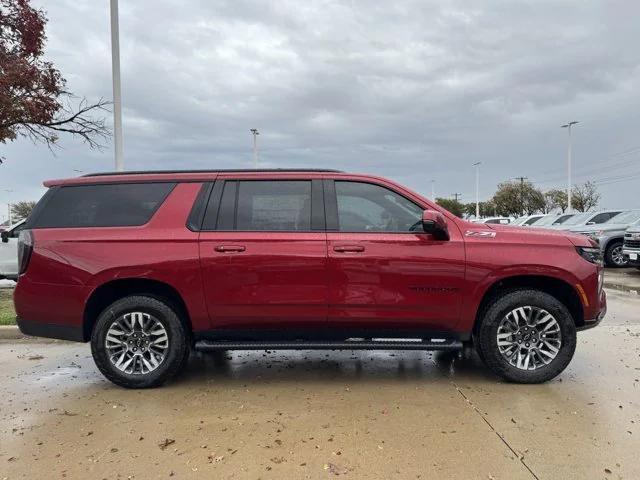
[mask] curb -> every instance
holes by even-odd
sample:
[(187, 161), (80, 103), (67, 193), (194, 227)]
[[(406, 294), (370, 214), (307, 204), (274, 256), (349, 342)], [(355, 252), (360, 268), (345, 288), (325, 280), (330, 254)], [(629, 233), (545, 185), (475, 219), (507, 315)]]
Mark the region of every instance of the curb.
[(2, 325), (0, 328), (0, 340), (10, 340), (27, 338), (19, 329), (16, 325)]

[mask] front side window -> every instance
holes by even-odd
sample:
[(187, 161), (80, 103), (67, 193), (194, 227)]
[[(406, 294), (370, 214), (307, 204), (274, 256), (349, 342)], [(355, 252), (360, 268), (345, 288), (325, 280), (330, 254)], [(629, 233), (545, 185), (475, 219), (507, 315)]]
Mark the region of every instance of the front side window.
[(138, 226), (147, 223), (174, 187), (176, 183), (127, 183), (123, 184), (114, 184), (63, 186), (53, 193), (41, 210), (33, 220), (33, 224), (29, 228), (55, 228), (129, 226)]
[(423, 209), (419, 206), (400, 195), (384, 187), (372, 184), (360, 182), (336, 181), (335, 186), (337, 200), (338, 220), (338, 230), (345, 232), (406, 232), (423, 231), (421, 226)]

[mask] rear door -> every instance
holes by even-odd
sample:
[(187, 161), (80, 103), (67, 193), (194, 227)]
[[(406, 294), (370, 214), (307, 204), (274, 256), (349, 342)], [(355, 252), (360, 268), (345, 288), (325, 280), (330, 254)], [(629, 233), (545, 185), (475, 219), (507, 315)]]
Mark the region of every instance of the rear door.
[(233, 329), (235, 335), (253, 336), (258, 330), (271, 329), (290, 332), (324, 326), (327, 318), (327, 256), (322, 181), (293, 175), (266, 180), (255, 174), (243, 176), (220, 176), (214, 185), (209, 199), (199, 243), (201, 263), (206, 301), (212, 329)]
[(458, 322), (465, 269), (463, 240), (456, 226), (449, 221), (451, 240), (442, 242), (423, 232), (421, 222), (423, 206), (385, 185), (362, 181), (339, 181), (327, 180), (325, 193), (327, 210), (327, 230), (329, 265), (329, 320), (332, 328), (351, 328), (365, 331), (379, 329), (400, 335), (400, 329), (422, 329), (430, 331), (451, 331)]

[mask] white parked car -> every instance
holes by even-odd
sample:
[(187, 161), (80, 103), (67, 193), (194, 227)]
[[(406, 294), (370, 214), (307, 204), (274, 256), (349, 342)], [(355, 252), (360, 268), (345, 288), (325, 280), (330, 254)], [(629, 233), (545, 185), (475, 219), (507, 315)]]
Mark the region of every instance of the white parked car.
[(594, 212), (588, 212), (575, 214), (565, 221), (560, 224), (554, 224), (546, 228), (550, 228), (560, 230), (573, 230), (574, 228), (589, 225), (598, 225), (608, 221), (623, 211), (621, 210), (604, 210), (606, 211)]
[(20, 231), (24, 228), (25, 220), (20, 221), (1, 233), (2, 240), (0, 243), (0, 279), (5, 278), (13, 280), (17, 280), (18, 272), (18, 238)]
[(491, 217), (484, 219), (480, 220), (480, 223), (489, 224), (499, 224), (506, 225), (510, 224), (513, 220), (513, 218), (507, 217)]

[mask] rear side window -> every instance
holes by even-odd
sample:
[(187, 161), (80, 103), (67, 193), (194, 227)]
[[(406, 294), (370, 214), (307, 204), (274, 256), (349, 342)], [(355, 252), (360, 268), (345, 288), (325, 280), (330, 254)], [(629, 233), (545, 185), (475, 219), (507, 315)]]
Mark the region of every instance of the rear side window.
[(147, 223), (175, 186), (175, 183), (130, 183), (126, 184), (67, 186), (60, 187), (48, 197), (46, 202), (31, 223), (29, 228), (85, 227), (138, 226)]

